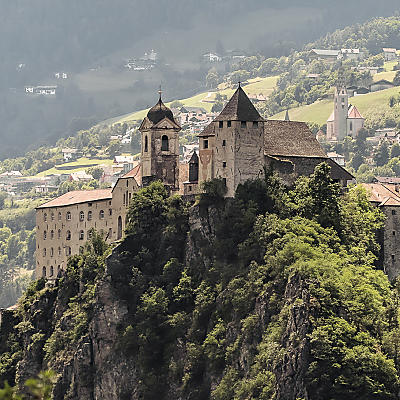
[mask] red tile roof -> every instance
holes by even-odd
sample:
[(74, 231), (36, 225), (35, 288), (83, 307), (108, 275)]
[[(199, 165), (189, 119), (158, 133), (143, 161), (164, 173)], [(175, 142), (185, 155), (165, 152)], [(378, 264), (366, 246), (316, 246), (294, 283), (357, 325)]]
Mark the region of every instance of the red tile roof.
[(369, 184), (363, 184), (362, 185), (367, 189), (369, 195), (369, 200), (372, 202), (379, 203), (380, 206), (400, 206), (400, 193), (396, 190), (396, 186), (398, 189), (398, 185), (392, 184), (373, 183)]
[(88, 202), (112, 199), (112, 188), (104, 189), (74, 191), (68, 192), (62, 195), (55, 199), (41, 205), (36, 209), (44, 208), (59, 207), (66, 206)]
[(362, 115), (360, 113), (356, 107), (357, 106), (352, 105), (351, 106), (348, 112), (348, 118), (357, 119), (363, 119)]

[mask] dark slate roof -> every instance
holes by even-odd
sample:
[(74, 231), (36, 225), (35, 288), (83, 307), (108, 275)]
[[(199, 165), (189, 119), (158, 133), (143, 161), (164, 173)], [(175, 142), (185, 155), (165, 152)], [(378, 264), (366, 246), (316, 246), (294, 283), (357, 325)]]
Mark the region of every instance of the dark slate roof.
[(270, 120), (267, 120), (264, 124), (264, 151), (266, 155), (275, 156), (291, 156), (314, 157), (318, 157), (327, 158), (327, 156), (315, 137), (306, 124), (302, 122)]
[(208, 126), (206, 126), (202, 132), (198, 135), (196, 136), (201, 137), (215, 136), (215, 122), (211, 122)]
[(258, 112), (246, 94), (240, 86), (233, 95), (225, 107), (219, 115), (215, 120), (216, 121), (226, 120), (243, 121), (263, 121), (263, 119)]
[(151, 108), (148, 112), (147, 116), (150, 121), (154, 124), (156, 124), (166, 117), (172, 121), (176, 123), (172, 112), (162, 101), (161, 98), (160, 98), (157, 104)]

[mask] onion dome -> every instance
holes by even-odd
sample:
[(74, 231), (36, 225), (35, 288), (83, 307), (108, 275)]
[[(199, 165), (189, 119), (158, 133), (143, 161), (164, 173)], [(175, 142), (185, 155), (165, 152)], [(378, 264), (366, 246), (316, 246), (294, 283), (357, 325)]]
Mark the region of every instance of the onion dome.
[(162, 102), (161, 97), (160, 98), (157, 104), (151, 108), (148, 112), (147, 117), (154, 125), (156, 124), (166, 117), (167, 118), (174, 122), (175, 122), (173, 114), (171, 110)]

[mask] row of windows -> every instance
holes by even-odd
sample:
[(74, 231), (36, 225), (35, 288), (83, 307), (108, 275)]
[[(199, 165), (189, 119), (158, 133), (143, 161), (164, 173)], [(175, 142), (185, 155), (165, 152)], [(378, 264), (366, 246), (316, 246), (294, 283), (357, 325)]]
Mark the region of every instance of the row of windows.
[[(45, 277), (50, 276), (48, 277), (53, 277), (54, 275), (54, 267), (52, 266), (49, 267), (49, 272), (47, 276), (47, 268), (44, 266), (43, 265), (42, 272), (42, 276)], [(61, 267), (59, 264), (57, 267), (57, 274), (58, 276), (61, 272)]]
[[(208, 149), (209, 147), (209, 143), (208, 139), (204, 139), (203, 142), (203, 149)], [(226, 140), (222, 140), (222, 146), (225, 147), (226, 147)]]
[[(82, 211), (80, 211), (79, 216), (80, 221), (84, 221), (85, 219), (85, 213)], [(68, 221), (72, 219), (72, 215), (70, 211), (69, 210), (66, 214), (66, 220)], [(105, 211), (100, 209), (99, 216), (100, 219), (104, 219), (105, 215)], [(92, 211), (88, 211), (87, 215), (87, 219), (90, 220), (92, 219), (93, 213)], [(43, 216), (44, 222), (47, 222), (48, 218), (47, 212), (46, 214), (45, 212)], [(58, 221), (62, 221), (62, 214), (60, 211), (58, 214)], [(55, 217), (54, 213), (51, 213), (50, 216), (51, 221), (54, 221)], [(112, 215), (112, 211), (111, 207), (108, 211), (109, 216), (111, 216)]]
[[(72, 237), (71, 232), (69, 229), (66, 233), (66, 240), (71, 240)], [(84, 232), (82, 229), (79, 234), (79, 239), (82, 240), (84, 239)], [(54, 239), (55, 233), (52, 229), (50, 232), (50, 239)], [(61, 230), (59, 229), (57, 233), (57, 238), (60, 239), (61, 239)], [(46, 240), (47, 238), (47, 233), (46, 229), (43, 233), (43, 239)], [(109, 230), (109, 238), (112, 231), (111, 227)], [(88, 239), (90, 239), (90, 230), (88, 233)]]
[[(70, 256), (71, 254), (71, 247), (67, 246), (66, 248), (65, 246), (65, 254), (66, 256)], [(50, 257), (54, 257), (55, 253), (54, 252), (54, 248), (50, 248), (49, 251), (49, 255)], [(45, 247), (43, 250), (43, 257), (46, 257), (47, 255), (47, 250)], [(58, 256), (61, 256), (62, 252), (62, 251), (61, 247), (58, 247)]]
[[(246, 128), (247, 126), (247, 121), (241, 121), (241, 128)], [(224, 126), (224, 121), (219, 121), (219, 127), (221, 130)], [(258, 127), (258, 121), (253, 121), (252, 124), (253, 127)], [(231, 121), (226, 121), (226, 125), (228, 128), (231, 127)]]

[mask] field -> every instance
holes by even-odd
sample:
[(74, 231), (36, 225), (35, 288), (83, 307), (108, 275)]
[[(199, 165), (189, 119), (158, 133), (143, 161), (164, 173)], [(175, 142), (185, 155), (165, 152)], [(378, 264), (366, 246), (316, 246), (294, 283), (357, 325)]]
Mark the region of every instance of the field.
[[(213, 104), (212, 101), (214, 100), (217, 93), (228, 96), (228, 98), (233, 94), (236, 88), (225, 88), (221, 84), (217, 91), (204, 92), (189, 98), (178, 100), (188, 107), (201, 107), (210, 112)], [(270, 95), (274, 89), (278, 80), (278, 76), (271, 77), (250, 79), (243, 87), (248, 95), (261, 93), (266, 96)], [(115, 123), (120, 123), (134, 121), (143, 119), (147, 113), (147, 109), (133, 113), (124, 115), (120, 117), (102, 122), (106, 124)], [(166, 104), (170, 106), (170, 103)]]
[(111, 159), (95, 159), (81, 158), (76, 161), (59, 165), (47, 170), (40, 173), (35, 176), (42, 177), (55, 174), (69, 174), (75, 172), (84, 170), (90, 167), (101, 165), (111, 165), (114, 161)]
[[(313, 122), (321, 125), (325, 124), (333, 109), (333, 100), (322, 100), (314, 103), (310, 105), (304, 106), (289, 110), (290, 119), (294, 121)], [(350, 103), (356, 106), (362, 114), (366, 114), (370, 110), (382, 109), (383, 107), (387, 107), (390, 96), (398, 96), (400, 89), (399, 87), (395, 87), (390, 89), (358, 96), (350, 98)], [(271, 119), (284, 119), (285, 111), (272, 116)]]

